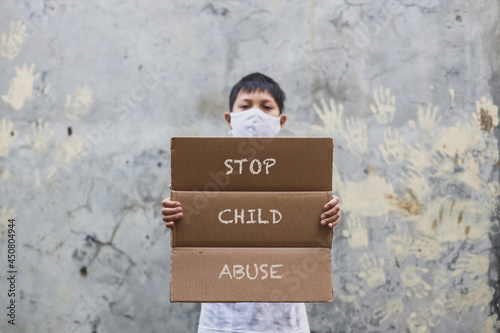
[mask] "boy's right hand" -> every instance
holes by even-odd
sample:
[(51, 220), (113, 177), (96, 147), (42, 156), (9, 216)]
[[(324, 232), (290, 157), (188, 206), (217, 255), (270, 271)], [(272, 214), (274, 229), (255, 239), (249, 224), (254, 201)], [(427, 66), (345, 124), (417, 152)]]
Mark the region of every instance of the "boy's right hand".
[[(162, 205), (163, 207), (162, 211), (161, 211), (164, 216), (163, 217), (163, 221), (166, 221), (165, 226), (170, 228), (174, 226), (174, 221), (178, 220), (178, 219), (182, 218), (183, 214), (182, 211), (182, 207), (180, 206), (180, 202), (171, 200), (170, 196), (162, 201)], [(171, 184), (169, 184), (169, 189), (171, 189)]]

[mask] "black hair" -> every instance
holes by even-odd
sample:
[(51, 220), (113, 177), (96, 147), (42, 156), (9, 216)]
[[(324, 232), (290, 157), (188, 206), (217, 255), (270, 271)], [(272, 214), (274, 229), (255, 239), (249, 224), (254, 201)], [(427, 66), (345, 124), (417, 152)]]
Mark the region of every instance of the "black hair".
[(259, 73), (252, 73), (242, 78), (238, 83), (234, 85), (230, 93), (229, 100), (229, 108), (231, 113), (237, 96), (240, 90), (250, 93), (257, 91), (261, 92), (266, 91), (270, 93), (273, 97), (278, 105), (280, 114), (282, 114), (284, 107), (284, 103), (286, 96), (284, 92), (280, 87), (278, 83), (271, 78), (263, 74)]

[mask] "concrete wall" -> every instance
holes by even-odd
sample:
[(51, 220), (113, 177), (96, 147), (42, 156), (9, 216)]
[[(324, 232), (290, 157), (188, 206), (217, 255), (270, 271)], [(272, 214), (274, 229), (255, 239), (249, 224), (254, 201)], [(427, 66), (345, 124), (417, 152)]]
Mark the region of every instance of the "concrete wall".
[(498, 299), (499, 217), (500, 211), (498, 106), (500, 102), (500, 2), (492, 0), (290, 1), (70, 1), (66, 0), (30, 1), (3, 0), (0, 4), (0, 228), (2, 307), (7, 306), (6, 288), (7, 219), (17, 219), (17, 313), (15, 329), (2, 314), (0, 331), (23, 332), (195, 332), (199, 315), (200, 304), (169, 304), (170, 231), (162, 224), (160, 201), (169, 195), (169, 137), (182, 135), (225, 136), (228, 129), (223, 119), (230, 87), (244, 75), (258, 70), (276, 79), (286, 91), (288, 121), (281, 136), (333, 136), (335, 140), (335, 191), (342, 200), (342, 219), (334, 234), (334, 302), (307, 304), (311, 329), (317, 332), (495, 332), (500, 328)]

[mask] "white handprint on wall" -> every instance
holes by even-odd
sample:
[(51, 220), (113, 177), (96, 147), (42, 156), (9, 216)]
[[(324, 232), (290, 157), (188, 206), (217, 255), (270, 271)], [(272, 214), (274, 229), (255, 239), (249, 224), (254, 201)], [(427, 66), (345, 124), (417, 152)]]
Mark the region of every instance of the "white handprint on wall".
[(411, 246), (411, 253), (417, 257), (422, 259), (426, 261), (434, 261), (439, 259), (444, 255), (445, 250), (437, 240), (433, 238), (426, 236), (421, 235), (416, 239)]
[(0, 156), (6, 156), (10, 153), (11, 146), (18, 134), (17, 133), (14, 129), (14, 125), (11, 121), (4, 118), (2, 118), (0, 125)]
[(448, 300), (446, 306), (447, 309), (451, 310), (460, 314), (467, 313), (474, 307), (478, 306), (480, 307), (479, 312), (483, 312), (487, 307), (490, 303), (493, 298), (495, 293), (495, 289), (489, 285), (487, 279), (483, 280), (480, 280), (473, 284), (465, 291), (458, 292), (454, 294), (448, 296)]
[(407, 321), (408, 331), (411, 333), (429, 333), (429, 330), (427, 324), (427, 319), (422, 315), (415, 312), (413, 312), (408, 316)]
[(353, 153), (359, 155), (363, 154), (366, 151), (368, 143), (368, 138), (366, 125), (362, 123), (360, 119), (356, 118), (350, 118), (346, 120), (347, 129), (347, 133), (344, 133), (344, 137), (347, 143), (349, 150)]
[[(434, 149), (440, 152), (444, 155), (447, 155), (454, 158), (457, 154), (459, 155), (471, 150), (484, 151), (487, 147), (487, 142), (485, 138), (491, 135), (484, 135), (488, 133), (482, 130), (475, 120), (470, 120), (472, 121), (460, 123), (456, 126), (446, 127), (441, 130), (443, 131), (434, 137), (433, 141)], [(498, 149), (495, 144), (495, 149), (498, 155)]]
[(376, 322), (381, 323), (387, 320), (391, 317), (395, 315), (393, 322), (396, 323), (398, 317), (396, 316), (403, 312), (404, 306), (402, 298), (390, 298), (384, 305), (376, 308), (373, 314), (373, 318)]
[(84, 137), (74, 134), (67, 138), (64, 142), (60, 143), (56, 143), (55, 148), (53, 154), (53, 158), (59, 163), (63, 165), (70, 165), (80, 159), (88, 153), (88, 147), (90, 146), (88, 142)]
[(438, 105), (433, 108), (430, 102), (425, 109), (423, 105), (418, 105), (418, 124), (419, 124), (418, 128), (413, 120), (409, 120), (409, 125), (421, 136), (428, 139), (432, 139), (436, 128), (442, 118), (441, 116), (438, 116)]
[(83, 116), (89, 112), (90, 108), (94, 101), (93, 97), (93, 93), (91, 89), (86, 85), (82, 87), (77, 87), (74, 96), (68, 94), (66, 101), (65, 110), (66, 116), (70, 119), (76, 120), (80, 120)]
[(466, 253), (464, 257), (459, 258), (455, 266), (455, 269), (451, 275), (454, 276), (458, 276), (463, 274), (468, 273), (472, 279), (482, 278), (487, 280), (487, 274), (490, 262), (488, 258), (470, 253)]
[(351, 281), (346, 281), (344, 287), (345, 291), (343, 293), (339, 294), (339, 299), (343, 302), (353, 303), (357, 306), (359, 307), (359, 303), (356, 301), (360, 298), (366, 295), (366, 292), (362, 290), (361, 286)]
[(385, 88), (381, 85), (378, 90), (374, 89), (373, 93), (375, 104), (370, 104), (370, 110), (374, 115), (377, 121), (381, 124), (386, 124), (392, 122), (396, 110), (395, 103), (396, 100), (394, 95), (391, 95), (390, 88)]
[(34, 81), (40, 76), (40, 72), (33, 76), (34, 67), (33, 63), (29, 69), (26, 63), (21, 67), (15, 66), (16, 76), (9, 81), (9, 89), (6, 95), (2, 95), (2, 100), (10, 105), (13, 109), (18, 110), (24, 105), (25, 101), (29, 100), (33, 98), (33, 87)]
[(406, 148), (405, 150), (404, 142), (402, 137), (400, 137), (399, 132), (395, 128), (394, 135), (390, 126), (384, 132), (384, 145), (379, 145), (379, 148), (386, 163), (393, 165), (401, 163), (404, 159)]
[(365, 253), (359, 260), (363, 270), (358, 276), (364, 279), (367, 283), (370, 288), (376, 288), (385, 284), (386, 282), (386, 277), (384, 269), (384, 264), (385, 260), (382, 258), (378, 258), (372, 253)]
[(338, 103), (337, 107), (333, 98), (329, 99), (330, 104), (329, 107), (323, 98), (321, 101), (323, 109), (321, 110), (315, 103), (313, 106), (316, 113), (320, 118), (325, 126), (311, 125), (312, 129), (323, 133), (327, 135), (333, 136), (337, 134), (341, 134), (343, 131), (343, 113), (344, 109), (342, 104)]
[(26, 141), (30, 144), (33, 142), (32, 148), (35, 153), (39, 155), (43, 155), (47, 150), (49, 144), (54, 134), (54, 133), (49, 127), (49, 121), (45, 122), (41, 119), (36, 120), (38, 121), (32, 123), (31, 125), (33, 133), (33, 140), (28, 136), (26, 136)]
[(404, 261), (408, 255), (409, 251), (409, 244), (411, 243), (411, 239), (409, 233), (402, 233), (399, 226), (396, 225), (397, 232), (391, 233), (386, 239), (386, 243), (388, 251), (389, 257), (394, 257), (397, 263)]
[(11, 22), (9, 34), (2, 33), (1, 39), (0, 54), (6, 58), (10, 59), (14, 59), (20, 51), (22, 47), (25, 33), (26, 27), (20, 19), (19, 21), (15, 21)]
[(427, 274), (430, 270), (427, 268), (422, 268), (414, 266), (406, 266), (401, 273), (401, 277), (403, 281), (407, 288), (406, 295), (410, 297), (414, 296), (418, 298), (422, 298), (428, 295), (429, 291), (431, 290), (431, 286), (427, 283), (421, 278), (420, 274)]
[(364, 224), (360, 218), (349, 217), (348, 222), (347, 220), (348, 228), (347, 233), (344, 235), (349, 237), (348, 240), (349, 246), (354, 249), (360, 248), (368, 246), (368, 234), (367, 230), (364, 226)]

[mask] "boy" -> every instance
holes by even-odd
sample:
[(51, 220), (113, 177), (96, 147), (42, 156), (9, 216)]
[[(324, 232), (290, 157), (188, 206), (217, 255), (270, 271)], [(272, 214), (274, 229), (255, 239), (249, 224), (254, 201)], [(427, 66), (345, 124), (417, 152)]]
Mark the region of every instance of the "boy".
[[(198, 329), (198, 333), (269, 332), (306, 333), (310, 332), (304, 303), (202, 303)], [(260, 73), (253, 73), (242, 78), (232, 89), (229, 99), (229, 112), (225, 112), (224, 116), (230, 128), (230, 133), (234, 136), (274, 137), (283, 127), (287, 118), (283, 113), (285, 94), (274, 80)], [(162, 212), (166, 227), (173, 227), (176, 220), (182, 218), (182, 209), (179, 202), (166, 198), (162, 203)], [(338, 197), (334, 196), (324, 207), (325, 211), (321, 216), (321, 225), (331, 228), (338, 224), (340, 213), (339, 201)]]

